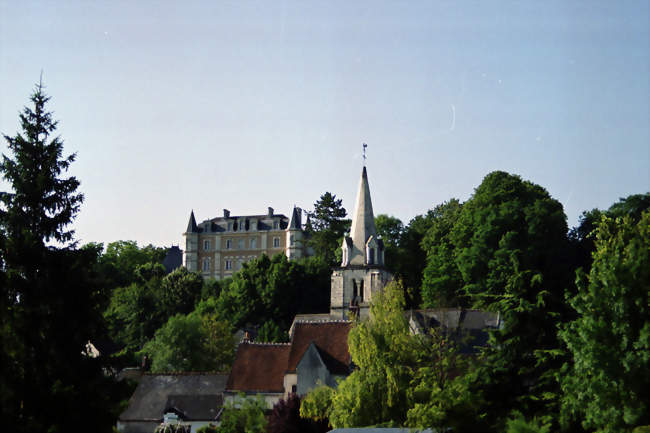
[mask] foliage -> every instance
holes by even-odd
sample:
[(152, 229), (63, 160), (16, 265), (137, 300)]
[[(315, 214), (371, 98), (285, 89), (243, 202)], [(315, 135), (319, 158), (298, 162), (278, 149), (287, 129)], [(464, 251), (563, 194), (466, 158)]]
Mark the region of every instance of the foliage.
[[(97, 280), (94, 270), (99, 249), (93, 248), (77, 250), (69, 225), (78, 213), (83, 197), (77, 190), (80, 182), (74, 177), (62, 177), (75, 159), (75, 154), (63, 158), (63, 142), (60, 137), (51, 138), (58, 124), (44, 106), (49, 101), (40, 82), (31, 97), (33, 108), (26, 107), (20, 115), (22, 131), (13, 137), (5, 136), (11, 156), (3, 155), (0, 170), (2, 177), (11, 185), (11, 191), (0, 192), (0, 294), (0, 344), (3, 349), (0, 355), (0, 415), (5, 426), (12, 426), (13, 431), (73, 431), (85, 429), (91, 419), (94, 431), (110, 431), (114, 421), (116, 405), (108, 396), (119, 399), (120, 386), (104, 375), (105, 359), (89, 358), (83, 354), (88, 341), (94, 338), (101, 326), (100, 308), (105, 302), (104, 292), (93, 283)], [(70, 407), (75, 407), (76, 417), (68, 416)]]
[(404, 228), (402, 221), (395, 217), (384, 214), (380, 214), (375, 217), (375, 224), (377, 233), (382, 239), (387, 247), (398, 247)]
[(628, 216), (634, 221), (639, 221), (641, 215), (645, 210), (650, 209), (650, 193), (632, 195), (620, 199), (615, 203), (606, 211), (595, 209), (583, 212), (580, 218), (579, 225), (569, 231), (569, 237), (573, 247), (574, 253), (574, 268), (582, 267), (584, 271), (588, 273), (592, 262), (592, 255), (595, 250), (595, 230), (603, 215), (613, 218)]
[(250, 324), (265, 324), (263, 337), (267, 339), (277, 338), (284, 339), (294, 317), (298, 313), (320, 312), (329, 307), (329, 270), (323, 259), (313, 258), (289, 262), (285, 255), (279, 254), (271, 258), (265, 255), (244, 264), (243, 269), (234, 275), (231, 283), (222, 290), (217, 302), (217, 310), (220, 316), (226, 318), (237, 328)]
[(528, 422), (520, 412), (515, 412), (513, 417), (509, 419), (506, 424), (506, 433), (550, 433), (552, 426), (550, 422), (545, 422), (536, 418)]
[(627, 217), (614, 219), (603, 217), (595, 233), (595, 250), (593, 265), (589, 274), (579, 273), (577, 281), (579, 292), (569, 300), (578, 315), (577, 319), (562, 327), (560, 335), (573, 357), (572, 362), (567, 364), (562, 378), (564, 420), (573, 418), (581, 420), (585, 428), (605, 432), (621, 432), (650, 422), (650, 306), (650, 212), (646, 211), (635, 224), (633, 217)]
[(372, 300), (370, 318), (360, 322), (350, 331), (348, 344), (353, 364), (358, 368), (349, 376), (340, 382), (337, 391), (327, 387), (316, 388), (305, 399), (301, 408), (301, 415), (316, 420), (328, 420), (334, 428), (380, 425), (384, 426), (439, 427), (443, 428), (456, 427), (462, 428), (477, 423), (467, 385), (460, 374), (468, 367), (468, 361), (459, 354), (453, 341), (447, 336), (434, 331), (428, 335), (412, 335), (403, 309), (405, 301), (402, 287), (392, 282)]
[(223, 412), (221, 416), (221, 425), (214, 430), (216, 433), (265, 433), (267, 424), (267, 420), (264, 415), (265, 403), (262, 397), (258, 395), (257, 398), (250, 398), (240, 395), (235, 404), (226, 404)]
[(170, 318), (164, 326), (157, 330), (153, 339), (146, 343), (141, 352), (153, 360), (151, 366), (152, 372), (187, 371), (225, 371), (231, 364), (234, 357), (235, 343), (230, 326), (227, 322), (218, 320), (215, 315), (201, 316), (195, 312), (187, 315), (178, 314)]
[(306, 397), (302, 400), (300, 408), (300, 416), (304, 418), (308, 418), (318, 422), (329, 423), (330, 412), (332, 408), (332, 399), (336, 392), (333, 388), (325, 385), (322, 385), (315, 388), (308, 393)]
[(476, 431), (486, 428), (482, 424), (482, 417), (478, 414), (479, 396), (472, 394), (469, 388), (469, 384), (463, 374), (471, 368), (472, 360), (466, 356), (461, 354), (457, 345), (462, 343), (466, 336), (459, 332), (444, 333), (439, 329), (431, 329), (427, 338), (413, 337), (420, 344), (417, 353), (420, 358), (418, 364), (408, 388), (409, 406), (406, 425), (413, 427), (434, 427), (440, 431), (444, 431), (450, 428), (455, 431)]
[(346, 210), (342, 205), (342, 200), (329, 192), (325, 192), (314, 205), (314, 211), (309, 213), (310, 223), (308, 230), (308, 236), (307, 245), (313, 249), (316, 255), (324, 259), (328, 266), (334, 266), (336, 263), (336, 252), (340, 247), (342, 238), (350, 226), (350, 220), (344, 219), (347, 214)]
[[(494, 427), (500, 429), (511, 410), (518, 409), (528, 418), (557, 411), (559, 387), (554, 377), (562, 362), (558, 357), (559, 343), (555, 330), (557, 324), (568, 317), (563, 299), (565, 289), (570, 287), (567, 253), (568, 247), (566, 218), (561, 204), (552, 198), (542, 187), (505, 172), (494, 172), (487, 175), (472, 197), (459, 208), (457, 203), (449, 202), (439, 210), (450, 210), (445, 219), (431, 226), (426, 242), (428, 263), (425, 275), (430, 279), (428, 288), (435, 288), (437, 279), (447, 284), (460, 286), (459, 296), (465, 297), (467, 306), (501, 312), (503, 327), (492, 335), (485, 359), (473, 376), (472, 393), (482, 393), (482, 412), (488, 414)], [(441, 287), (426, 294), (435, 300)]]
[(393, 256), (390, 249), (386, 251), (386, 268), (393, 273), (398, 280), (402, 281), (405, 288), (406, 308), (418, 308), (421, 303), (421, 286), (423, 277), (423, 273), (426, 263), (426, 253), (421, 244), (426, 233), (433, 222), (434, 218), (433, 211), (428, 211), (426, 215), (419, 215), (413, 218), (403, 230), (401, 234), (397, 250)]
[(145, 263), (134, 268), (133, 272), (137, 281), (125, 287), (119, 287), (113, 290), (109, 305), (104, 314), (110, 337), (117, 343), (123, 346), (128, 354), (132, 355), (154, 336), (155, 331), (161, 327), (169, 318), (177, 314), (186, 314), (194, 310), (203, 290), (203, 282), (200, 274), (188, 272), (185, 268), (180, 268), (165, 276), (164, 269), (161, 264)]
[(310, 419), (301, 418), (300, 414), (301, 400), (297, 394), (291, 394), (285, 399), (280, 399), (273, 407), (268, 419), (267, 433), (324, 433), (328, 431), (327, 422), (317, 422)]
[[(135, 241), (126, 240), (128, 241), (117, 241), (109, 243), (106, 247), (106, 251), (100, 256), (98, 262), (100, 274), (107, 279), (106, 288), (111, 290), (117, 287), (123, 287), (138, 281), (139, 277), (135, 270), (140, 266), (148, 264), (161, 264), (167, 251), (163, 248), (157, 247), (150, 245), (143, 247), (139, 247)], [(103, 246), (102, 244), (95, 245)]]
[(430, 222), (427, 232), (422, 241), (422, 246), (427, 252), (427, 265), (424, 271), (422, 283), (422, 293), (423, 307), (427, 308), (438, 307), (466, 306), (466, 302), (460, 293), (463, 286), (462, 276), (454, 258), (455, 249), (450, 234), (460, 215), (462, 206), (456, 198), (435, 207), (429, 216)]

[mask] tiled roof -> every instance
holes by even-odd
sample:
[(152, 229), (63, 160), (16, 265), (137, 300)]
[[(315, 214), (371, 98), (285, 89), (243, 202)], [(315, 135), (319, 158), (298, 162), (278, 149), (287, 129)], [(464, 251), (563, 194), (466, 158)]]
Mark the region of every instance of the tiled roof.
[(243, 342), (239, 344), (230, 375), (226, 387), (226, 391), (267, 392), (284, 392), (283, 380), (291, 348), (289, 344), (263, 344), (247, 342)]
[(290, 350), (287, 372), (295, 372), (298, 363), (312, 342), (316, 345), (323, 359), (332, 374), (345, 374), (349, 373), (350, 357), (347, 341), (348, 334), (352, 326), (352, 322), (337, 321), (336, 322), (294, 323), (294, 327)]
[(225, 374), (185, 373), (177, 373), (173, 374), (144, 374), (130, 400), (127, 409), (118, 417), (122, 421), (151, 421), (162, 422), (164, 410), (170, 395), (214, 395), (223, 392), (227, 378)]

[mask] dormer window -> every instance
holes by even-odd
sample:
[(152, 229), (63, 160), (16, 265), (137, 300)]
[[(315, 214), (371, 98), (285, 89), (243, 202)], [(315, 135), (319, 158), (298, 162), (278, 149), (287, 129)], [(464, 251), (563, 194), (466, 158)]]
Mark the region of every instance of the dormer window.
[(250, 223), (250, 230), (255, 231), (257, 228), (257, 223), (254, 221)]
[(375, 262), (375, 249), (371, 247), (367, 247), (367, 264), (369, 265), (373, 265)]
[(227, 229), (228, 231), (232, 231), (233, 229), (233, 224), (232, 222), (228, 222)]
[(274, 230), (278, 230), (279, 228), (279, 220), (278, 222), (277, 220), (273, 222), (273, 226)]

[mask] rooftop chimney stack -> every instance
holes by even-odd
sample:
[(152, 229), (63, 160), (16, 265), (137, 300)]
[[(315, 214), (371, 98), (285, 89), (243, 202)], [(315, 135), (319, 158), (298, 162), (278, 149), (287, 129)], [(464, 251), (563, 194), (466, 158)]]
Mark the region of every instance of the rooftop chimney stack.
[(229, 218), (230, 216), (230, 211), (227, 209), (223, 209), (223, 214), (224, 218)]
[(272, 207), (268, 207), (268, 216), (273, 216), (274, 212), (274, 209)]

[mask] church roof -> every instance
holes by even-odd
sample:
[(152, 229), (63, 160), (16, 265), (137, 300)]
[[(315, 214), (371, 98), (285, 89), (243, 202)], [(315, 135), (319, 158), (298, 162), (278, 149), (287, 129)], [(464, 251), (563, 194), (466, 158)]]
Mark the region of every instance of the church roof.
[(350, 236), (352, 240), (354, 248), (354, 252), (350, 257), (350, 264), (364, 264), (365, 250), (365, 245), (370, 236), (376, 236), (376, 230), (366, 167), (364, 166), (362, 171), (351, 228)]
[(191, 214), (188, 223), (186, 231), (188, 233), (197, 233), (198, 229), (193, 211), (192, 209)]
[(350, 358), (347, 341), (348, 334), (352, 326), (352, 322), (336, 321), (337, 322), (295, 323), (291, 343), (291, 347), (287, 369), (287, 372), (291, 373), (296, 371), (296, 367), (311, 343), (316, 345), (323, 360), (332, 374), (345, 374), (349, 373)]
[(284, 392), (284, 385), (283, 381), (291, 347), (287, 344), (263, 344), (244, 341), (239, 344), (228, 381), (226, 387), (226, 391), (266, 392), (279, 393)]

